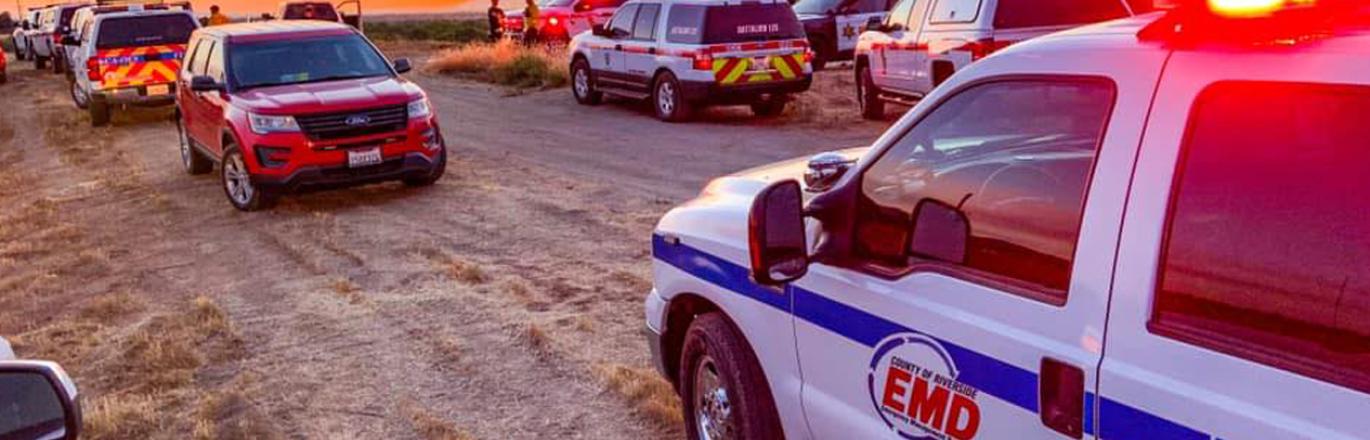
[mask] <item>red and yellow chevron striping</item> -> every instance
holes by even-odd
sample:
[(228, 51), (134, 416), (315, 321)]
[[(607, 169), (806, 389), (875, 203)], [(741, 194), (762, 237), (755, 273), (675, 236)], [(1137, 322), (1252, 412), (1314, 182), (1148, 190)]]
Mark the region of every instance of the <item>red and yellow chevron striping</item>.
[[(801, 52), (789, 54), (765, 56), (761, 61), (752, 58), (744, 57), (718, 58), (714, 59), (712, 69), (717, 83), (724, 85), (765, 82), (796, 79), (802, 75), (805, 62), (805, 54)], [(755, 63), (765, 63), (759, 66)]]
[(118, 88), (171, 83), (175, 81), (181, 66), (181, 61), (185, 51), (184, 45), (160, 45), (131, 48), (122, 48), (102, 50), (97, 53), (95, 63), (99, 69), (100, 84), (102, 88)]

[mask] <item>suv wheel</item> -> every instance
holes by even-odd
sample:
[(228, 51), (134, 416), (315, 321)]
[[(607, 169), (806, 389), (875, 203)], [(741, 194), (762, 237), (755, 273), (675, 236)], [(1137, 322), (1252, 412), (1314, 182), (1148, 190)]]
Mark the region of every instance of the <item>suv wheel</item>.
[(813, 58), (811, 62), (812, 70), (816, 72), (824, 69), (832, 57), (828, 49), (829, 46), (826, 40), (819, 38), (815, 38), (811, 43), (810, 48), (813, 52)]
[(72, 81), (70, 84), (70, 94), (77, 107), (83, 110), (89, 109), (89, 97), (81, 88), (78, 82)]
[(54, 56), (51, 61), (51, 69), (52, 73), (57, 74), (61, 74), (65, 72), (63, 60), (65, 59), (61, 57)]
[(198, 175), (207, 173), (212, 171), (213, 165), (211, 161), (194, 149), (188, 134), (180, 117), (176, 117), (176, 125), (180, 145), (179, 148), (183, 166), (187, 173), (193, 175)]
[(688, 328), (682, 352), (680, 377), (682, 381), (680, 391), (683, 402), (687, 439), (738, 439), (743, 440), (784, 438), (770, 389), (758, 361), (740, 332), (721, 313), (713, 312), (699, 316)]
[(572, 65), (572, 87), (573, 93), (578, 103), (585, 105), (597, 105), (602, 102), (603, 94), (595, 89), (594, 79), (588, 63), (584, 58), (578, 58)]
[(111, 117), (109, 104), (101, 99), (91, 99), (87, 108), (91, 121), (92, 126), (99, 127), (107, 125), (110, 121)]
[(417, 178), (408, 178), (403, 180), (404, 184), (411, 187), (421, 187), (433, 185), (444, 175), (447, 162), (447, 152), (445, 144), (444, 144), (433, 168), (428, 174)]
[(226, 151), (221, 169), (221, 178), (225, 192), (231, 204), (240, 211), (256, 211), (269, 208), (274, 202), (274, 196), (254, 186), (242, 152), (233, 143), (225, 146)]
[(883, 119), (885, 103), (879, 97), (879, 89), (873, 82), (873, 80), (869, 65), (861, 64), (857, 72), (856, 89), (857, 99), (862, 117), (869, 120), (878, 120)]
[(47, 59), (44, 57), (35, 55), (34, 60), (34, 66), (35, 70), (42, 70), (46, 69), (47, 65), (46, 66)]
[(751, 108), (754, 114), (759, 117), (772, 117), (782, 114), (789, 101), (789, 97), (783, 94), (771, 94), (764, 98), (759, 98), (751, 104)]
[(682, 122), (689, 119), (691, 112), (690, 106), (684, 95), (679, 82), (671, 72), (665, 72), (657, 76), (653, 89), (652, 100), (654, 108), (658, 118), (667, 122)]

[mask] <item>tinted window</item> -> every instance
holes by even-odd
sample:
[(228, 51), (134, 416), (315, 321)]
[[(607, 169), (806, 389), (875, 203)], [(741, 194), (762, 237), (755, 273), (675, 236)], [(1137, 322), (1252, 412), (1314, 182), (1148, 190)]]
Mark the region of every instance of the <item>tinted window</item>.
[(79, 8), (61, 8), (60, 22), (60, 26), (65, 27), (71, 26), (70, 25), (75, 13)]
[(174, 15), (140, 16), (106, 19), (101, 23), (97, 40), (97, 49), (103, 49), (176, 44), (185, 44), (197, 26), (191, 17), (181, 14)]
[(1370, 127), (1361, 116), (1370, 111), (1370, 88), (1241, 83), (1226, 83), (1209, 88), (1197, 101), (1176, 181), (1152, 324), (1155, 330), (1181, 339), (1370, 392), (1370, 200), (1364, 192), (1370, 185)]
[(334, 36), (235, 44), (229, 52), (233, 82), (240, 88), (338, 80), (391, 75), (390, 67), (377, 51), (360, 35), (349, 34)]
[(855, 13), (873, 13), (886, 11), (888, 8), (886, 0), (854, 0), (848, 8), (846, 12)]
[(286, 6), (283, 16), (286, 19), (312, 19), (328, 21), (338, 21), (338, 16), (332, 5), (328, 3), (297, 3)]
[(672, 5), (668, 31), (668, 41), (689, 44), (716, 44), (805, 38), (804, 30), (794, 11), (788, 4), (748, 4), (717, 6), (691, 5)]
[(639, 5), (629, 5), (629, 6), (619, 9), (613, 17), (609, 25), (610, 32), (616, 37), (622, 38), (632, 35), (632, 28)]
[(911, 11), (917, 0), (901, 0), (894, 8), (887, 17), (885, 22), (888, 27), (892, 28), (905, 29), (909, 28), (908, 22)]
[(642, 4), (637, 15), (633, 33), (633, 38), (643, 40), (653, 40), (658, 14), (661, 5), (654, 4)]
[(1104, 81), (1041, 81), (1001, 81), (973, 87), (944, 101), (880, 157), (863, 178), (857, 229), (857, 251), (863, 258), (883, 266), (899, 268), (930, 261), (908, 257), (913, 210), (924, 198), (960, 209), (968, 221), (970, 234), (957, 236), (962, 242), (948, 248), (965, 249), (964, 259), (932, 263), (956, 263), (955, 270), (1004, 281), (1063, 299), (1069, 283), (1074, 251), (1093, 162), (1112, 103), (1113, 87)]
[(981, 0), (936, 0), (929, 21), (933, 23), (963, 23), (974, 22), (978, 16)]
[(1098, 22), (1128, 16), (1127, 11), (1121, 0), (999, 0), (994, 19), (994, 27), (999, 28), (1009, 28), (1074, 25)]
[(793, 6), (794, 11), (798, 14), (815, 15), (825, 15), (837, 10), (845, 0), (798, 0)]

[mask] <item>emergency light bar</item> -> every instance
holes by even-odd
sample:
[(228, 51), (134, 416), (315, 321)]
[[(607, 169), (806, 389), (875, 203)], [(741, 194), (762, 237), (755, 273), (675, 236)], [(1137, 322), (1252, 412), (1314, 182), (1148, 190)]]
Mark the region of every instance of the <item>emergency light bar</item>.
[(1275, 42), (1291, 44), (1324, 36), (1343, 26), (1364, 26), (1370, 23), (1370, 2), (1357, 0), (1157, 0), (1157, 9), (1167, 10), (1165, 17), (1153, 22), (1138, 34), (1140, 39), (1166, 41), (1177, 44), (1188, 44), (1219, 41), (1239, 43), (1264, 44)]

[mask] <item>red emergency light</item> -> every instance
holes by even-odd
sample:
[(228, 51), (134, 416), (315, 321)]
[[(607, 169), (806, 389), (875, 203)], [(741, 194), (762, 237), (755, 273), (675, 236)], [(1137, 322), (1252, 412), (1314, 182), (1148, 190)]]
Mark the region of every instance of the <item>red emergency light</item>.
[(1221, 41), (1255, 43), (1281, 42), (1286, 43), (1302, 41), (1326, 35), (1339, 26), (1352, 23), (1365, 24), (1366, 3), (1356, 0), (1157, 0), (1156, 8), (1168, 11), (1165, 17), (1154, 22), (1138, 35), (1144, 39), (1169, 41), (1175, 43), (1188, 42), (1192, 43)]

